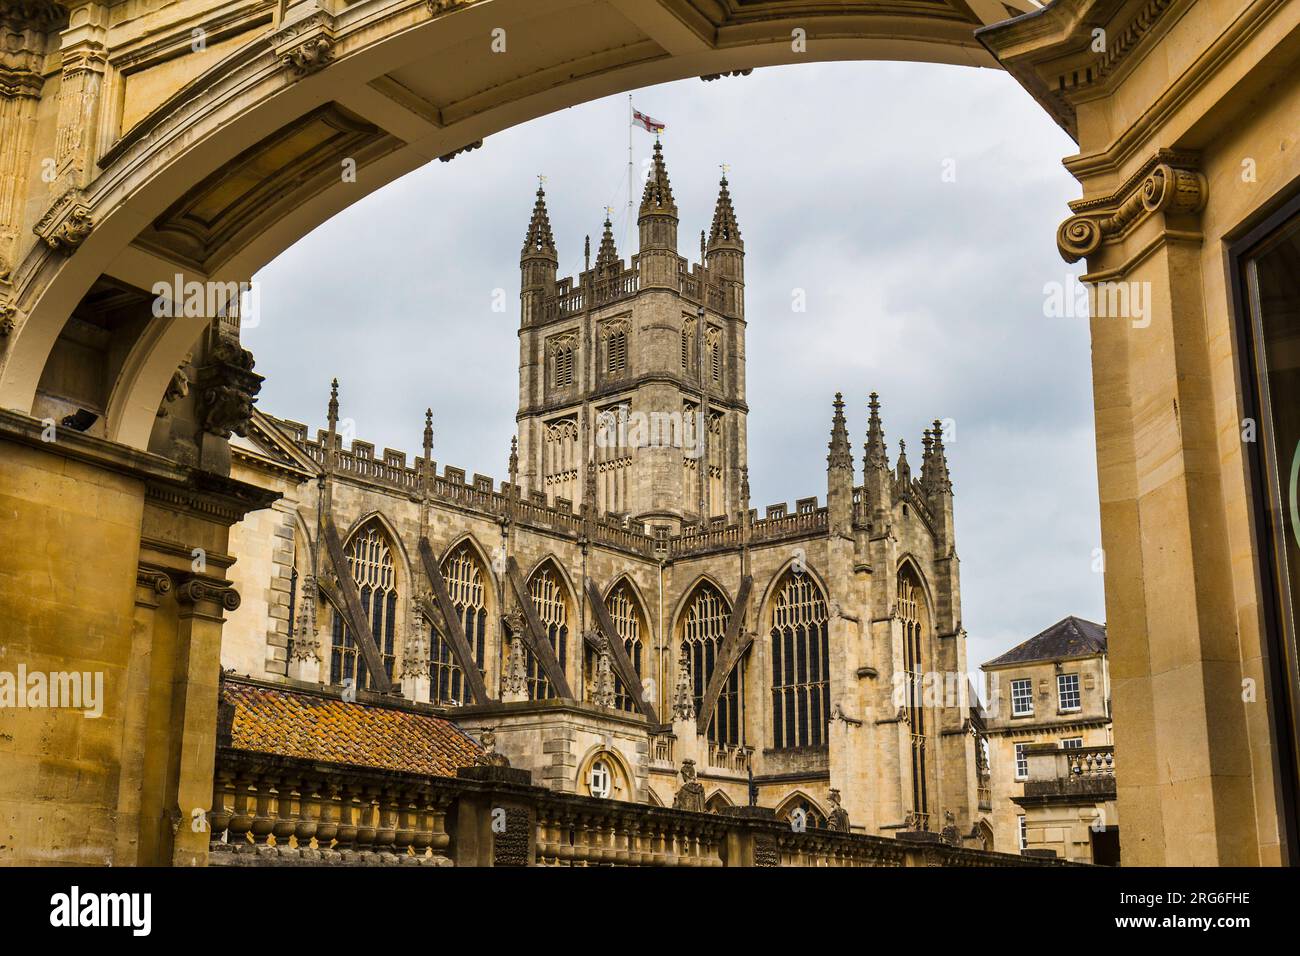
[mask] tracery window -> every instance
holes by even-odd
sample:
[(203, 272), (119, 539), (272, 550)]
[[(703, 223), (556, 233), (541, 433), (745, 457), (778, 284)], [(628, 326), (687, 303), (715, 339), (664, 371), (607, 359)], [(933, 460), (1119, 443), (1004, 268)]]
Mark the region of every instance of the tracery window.
[(544, 486), (549, 496), (566, 498), (571, 502), (576, 500), (578, 491), (579, 457), (578, 425), (575, 417), (569, 417), (544, 423), (543, 449)]
[[(610, 593), (604, 602), (618, 637), (622, 642), (628, 658), (637, 674), (642, 674), (643, 636), (645, 629), (644, 619), (631, 587), (627, 581), (621, 581)], [(638, 710), (635, 700), (621, 679), (615, 675), (615, 707), (629, 712)], [(639, 686), (634, 692), (639, 696), (640, 692)]]
[[(347, 564), (360, 596), (363, 613), (370, 625), (373, 638), (381, 654), (387, 675), (391, 682), (396, 654), (395, 643), (397, 603), (398, 598), (391, 547), (386, 536), (376, 524), (370, 524), (353, 536), (346, 549)], [(355, 678), (355, 687), (369, 688), (373, 685), (364, 657), (342, 615), (335, 609), (332, 632), (330, 683), (342, 684), (346, 678)]]
[(922, 693), (924, 667), (922, 654), (923, 640), (922, 615), (924, 599), (920, 586), (905, 569), (898, 575), (898, 616), (901, 624), (904, 665), (907, 694), (905, 709), (908, 723), (911, 729), (913, 809), (919, 814), (928, 815), (928, 801), (926, 767), (926, 747), (927, 743)]
[[(468, 542), (463, 542), (442, 563), (441, 569), (453, 607), (480, 672), (485, 674), (486, 633), (487, 621), (485, 578), (481, 563)], [(469, 691), (464, 672), (457, 662), (446, 636), (433, 629), (431, 634), (430, 687), (431, 700), (436, 703), (469, 703)]]
[(817, 807), (808, 800), (802, 797), (796, 797), (787, 801), (777, 813), (778, 817), (790, 823), (795, 818), (797, 810), (802, 812), (805, 825), (807, 829), (824, 829), (826, 825), (826, 818)]
[(703, 582), (696, 589), (682, 618), (680, 647), (688, 662), (692, 677), (694, 701), (697, 713), (697, 721), (707, 724), (707, 736), (713, 742), (734, 745), (743, 744), (742, 695), (743, 667), (739, 664), (731, 671), (723, 685), (714, 713), (709, 716), (698, 712), (718, 658), (730, 619), (731, 609), (723, 595), (708, 582)]
[(829, 707), (829, 666), (826, 603), (809, 573), (797, 574), (792, 570), (787, 572), (776, 593), (772, 608), (771, 643), (774, 747), (778, 749), (798, 747), (825, 747)]
[[(545, 634), (559, 662), (561, 670), (567, 673), (566, 658), (568, 647), (568, 613), (567, 590), (553, 565), (548, 564), (537, 571), (529, 581), (529, 594)], [(555, 691), (535, 655), (527, 651), (527, 677), (529, 698), (536, 700), (556, 697)]]
[(627, 366), (628, 334), (628, 327), (625, 322), (613, 323), (607, 330), (605, 338), (606, 358), (606, 369), (608, 373), (618, 373), (626, 370)]
[(576, 366), (576, 350), (577, 342), (575, 334), (570, 333), (554, 337), (547, 344), (550, 355), (551, 371), (551, 385), (555, 388), (566, 388), (575, 384)]
[(710, 327), (706, 333), (706, 355), (711, 379), (716, 384), (721, 382), (721, 334), (718, 329)]
[(688, 317), (683, 320), (683, 325), (681, 333), (681, 368), (688, 371), (691, 367), (691, 355), (693, 351), (693, 342), (695, 335), (695, 319)]

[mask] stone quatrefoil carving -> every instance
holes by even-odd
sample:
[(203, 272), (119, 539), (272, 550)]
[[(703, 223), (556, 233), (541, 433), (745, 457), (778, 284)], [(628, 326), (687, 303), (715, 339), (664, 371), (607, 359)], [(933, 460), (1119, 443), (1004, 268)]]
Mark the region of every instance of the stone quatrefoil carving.
[(1057, 232), (1058, 249), (1065, 260), (1071, 264), (1091, 255), (1106, 241), (1123, 235), (1133, 224), (1155, 213), (1180, 214), (1196, 214), (1204, 208), (1207, 196), (1206, 177), (1188, 165), (1166, 160), (1163, 154), (1153, 160), (1119, 192), (1108, 198), (1072, 204), (1077, 213), (1062, 223)]

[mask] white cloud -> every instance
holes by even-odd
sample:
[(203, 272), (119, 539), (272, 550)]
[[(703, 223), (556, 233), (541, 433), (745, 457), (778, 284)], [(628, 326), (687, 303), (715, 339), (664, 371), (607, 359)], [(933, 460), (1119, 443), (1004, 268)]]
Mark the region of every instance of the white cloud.
[[(906, 63), (852, 63), (775, 68), (710, 83), (688, 80), (635, 92), (635, 105), (668, 123), (664, 150), (681, 216), (680, 251), (693, 258), (712, 214), (720, 163), (732, 164), (729, 179), (746, 247), (750, 466), (755, 505), (823, 493), (831, 397), (844, 391), (859, 459), (868, 391), (880, 391), (892, 454), (903, 437), (919, 467), (920, 432), (934, 418), (956, 418), (959, 439), (949, 446), (972, 666), (1070, 613), (1103, 620), (1101, 581), (1088, 567), (1098, 528), (1087, 323), (1042, 316), (1042, 287), (1068, 272), (1054, 249), (1054, 233), (1078, 187), (1059, 163), (1075, 146), (1012, 80), (998, 71)], [(260, 405), (271, 413), (322, 425), (331, 375), (341, 378), (343, 408), (364, 440), (417, 452), (426, 405), (435, 410), (437, 460), (503, 478), (517, 399), (518, 255), (539, 173), (543, 173), (564, 276), (582, 267), (583, 235), (598, 241), (604, 206), (613, 204), (619, 249), (626, 258), (627, 138), (625, 95), (586, 104), (489, 137), (482, 148), (446, 164), (433, 163), (377, 191), (307, 236), (262, 271), (262, 324), (245, 337), (267, 379)], [(638, 170), (654, 139), (638, 130), (635, 163)], [(807, 290), (808, 312), (791, 312), (791, 289)], [(504, 289), (507, 312), (491, 311), (495, 289)], [(956, 182), (941, 179), (945, 160), (955, 160)]]

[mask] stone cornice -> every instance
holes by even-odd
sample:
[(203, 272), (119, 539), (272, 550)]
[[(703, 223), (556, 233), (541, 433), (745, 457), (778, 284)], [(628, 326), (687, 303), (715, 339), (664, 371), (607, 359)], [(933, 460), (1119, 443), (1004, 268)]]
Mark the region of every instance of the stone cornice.
[(1116, 191), (1108, 196), (1070, 203), (1075, 215), (1063, 222), (1057, 232), (1058, 251), (1066, 261), (1072, 263), (1095, 253), (1102, 244), (1122, 239), (1136, 224), (1157, 213), (1194, 214), (1204, 209), (1208, 188), (1206, 178), (1198, 169), (1197, 157), (1193, 154), (1160, 149)]

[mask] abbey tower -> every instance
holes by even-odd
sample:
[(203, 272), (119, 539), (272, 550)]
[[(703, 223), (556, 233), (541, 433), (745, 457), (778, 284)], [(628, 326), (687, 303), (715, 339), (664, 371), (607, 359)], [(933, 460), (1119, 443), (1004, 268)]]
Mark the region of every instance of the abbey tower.
[(525, 491), (592, 505), (602, 514), (626, 515), (661, 533), (675, 533), (703, 518), (733, 514), (740, 506), (741, 470), (746, 462), (744, 246), (724, 176), (708, 236), (701, 234), (701, 261), (693, 264), (677, 253), (679, 217), (661, 147), (657, 142), (638, 213), (639, 250), (628, 266), (620, 256), (607, 217), (593, 266), (587, 241), (586, 269), (576, 278), (557, 279), (558, 256), (542, 188), (538, 192), (521, 257), (520, 400), (518, 413), (520, 481)]

